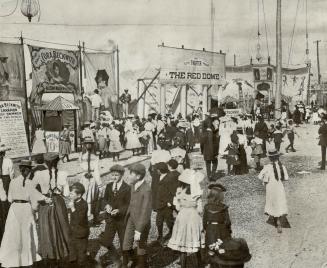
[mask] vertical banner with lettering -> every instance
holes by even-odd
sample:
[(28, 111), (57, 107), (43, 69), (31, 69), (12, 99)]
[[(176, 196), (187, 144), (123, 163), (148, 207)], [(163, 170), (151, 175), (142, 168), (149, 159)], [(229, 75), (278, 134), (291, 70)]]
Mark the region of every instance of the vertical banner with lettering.
[(79, 98), (81, 95), (79, 84), (79, 58), (80, 56), (78, 51), (61, 50), (41, 47), (29, 46), (32, 64), (32, 71), (33, 87), (30, 98), (32, 103), (41, 103), (42, 94), (45, 92), (68, 93), (74, 93), (75, 97)]
[(115, 70), (116, 66), (115, 61), (115, 56), (114, 52), (110, 53), (84, 53), (84, 58), (86, 75), (85, 88), (85, 93), (88, 95), (92, 95), (95, 89), (98, 89), (103, 101), (104, 108), (109, 108), (109, 110), (114, 117), (119, 115), (117, 113), (117, 108), (118, 94), (116, 88), (116, 74)]
[(24, 121), (23, 116), (23, 107), (21, 101), (4, 101), (0, 100), (0, 135), (1, 141), (5, 143), (5, 144), (12, 149), (6, 153), (11, 158), (24, 157), (29, 155), (29, 151)]
[(24, 62), (23, 49), (22, 45), (14, 44), (0, 43), (0, 100), (17, 100), (21, 101), (24, 115), (26, 121), (25, 100), (25, 88), (24, 81), (25, 77), (24, 70)]

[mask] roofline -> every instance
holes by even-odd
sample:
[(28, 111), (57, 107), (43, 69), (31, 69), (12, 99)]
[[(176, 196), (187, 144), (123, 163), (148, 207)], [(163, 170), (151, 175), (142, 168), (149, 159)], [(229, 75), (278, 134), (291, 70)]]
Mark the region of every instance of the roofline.
[(205, 50), (194, 49), (181, 47), (175, 47), (167, 46), (160, 44), (162, 45), (158, 45), (158, 47), (166, 48), (170, 48), (184, 50), (195, 51), (199, 52), (210, 53), (219, 55), (223, 55), (226, 56), (226, 53), (224, 53), (221, 51), (222, 52), (217, 52)]

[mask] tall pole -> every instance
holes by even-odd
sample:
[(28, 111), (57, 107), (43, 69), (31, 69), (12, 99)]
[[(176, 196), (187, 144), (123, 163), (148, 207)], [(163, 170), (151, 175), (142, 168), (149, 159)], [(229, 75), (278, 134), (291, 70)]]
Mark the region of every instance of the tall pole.
[[(82, 47), (80, 42), (79, 40), (79, 44), (78, 46), (80, 58), (79, 57), (80, 71), (80, 91), (82, 98), (84, 93), (83, 80), (83, 70), (82, 55)], [(83, 41), (83, 45), (84, 47), (84, 43)]]
[(117, 55), (116, 53), (117, 58), (116, 56), (117, 64), (117, 93), (118, 97), (117, 102), (117, 114), (119, 118), (120, 111), (119, 106), (120, 90), (119, 72), (119, 49), (117, 44), (116, 51)]
[(31, 144), (30, 125), (29, 115), (28, 104), (27, 88), (26, 79), (26, 74), (25, 63), (24, 42), (22, 32), (21, 33), (20, 40), (21, 42), (23, 58), (24, 59), (23, 66), (23, 84), (25, 89), (24, 92), (25, 102), (26, 118), (26, 122), (25, 127), (27, 134), (27, 139), (29, 151), (31, 151)]
[(320, 65), (319, 49), (319, 44), (321, 41), (322, 40), (317, 40), (313, 42), (316, 43), (316, 47), (317, 59), (317, 63), (318, 79), (318, 83), (320, 86), (321, 80)]
[(214, 37), (215, 29), (215, 13), (214, 0), (211, 0), (211, 15), (210, 13), (211, 17), (211, 51), (214, 51), (215, 47), (214, 49), (214, 43), (215, 35)]
[(281, 16), (281, 4), (282, 0), (277, 0), (277, 4), (276, 25), (276, 62), (277, 66), (276, 73), (276, 86), (275, 107), (275, 118), (280, 118), (281, 114), (281, 108), (282, 88), (282, 37)]
[(234, 66), (236, 66), (236, 54), (234, 54)]

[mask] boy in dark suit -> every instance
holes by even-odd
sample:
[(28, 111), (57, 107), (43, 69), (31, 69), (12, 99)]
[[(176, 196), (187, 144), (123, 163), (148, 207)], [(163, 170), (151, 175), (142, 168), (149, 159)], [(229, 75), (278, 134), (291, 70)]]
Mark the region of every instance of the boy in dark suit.
[(133, 245), (134, 241), (137, 242), (137, 267), (140, 268), (147, 267), (146, 250), (148, 236), (151, 225), (151, 214), (152, 210), (151, 193), (151, 188), (145, 180), (146, 170), (143, 164), (135, 164), (130, 167), (129, 166), (130, 174), (129, 180), (132, 185), (130, 204), (128, 208), (126, 218), (127, 222), (123, 244), (123, 268), (128, 267), (129, 258), (133, 256)]
[(323, 114), (321, 119), (322, 121), (321, 125), (318, 131), (319, 137), (319, 144), (321, 147), (321, 164), (320, 168), (321, 170), (325, 170), (326, 168), (326, 156), (327, 138), (327, 123), (326, 125), (327, 119), (327, 115)]
[(70, 253), (70, 262), (76, 262), (78, 267), (87, 267), (86, 261), (87, 257), (87, 249), (89, 232), (88, 219), (88, 205), (86, 201), (82, 197), (85, 192), (85, 188), (81, 183), (77, 182), (72, 185), (70, 195), (71, 200), (69, 204), (70, 212), (70, 226), (71, 230)]
[[(100, 244), (106, 248), (110, 253), (111, 258), (114, 263), (119, 267), (121, 264), (120, 257), (113, 245), (113, 241), (117, 232), (119, 239), (121, 249), (123, 243), (125, 228), (125, 218), (128, 206), (129, 206), (131, 190), (129, 185), (123, 180), (124, 171), (124, 167), (120, 165), (115, 165), (110, 168), (110, 176), (112, 180), (106, 187), (105, 193), (103, 199), (107, 215), (105, 231), (101, 234), (100, 239)], [(99, 263), (100, 260), (100, 249), (95, 258)]]

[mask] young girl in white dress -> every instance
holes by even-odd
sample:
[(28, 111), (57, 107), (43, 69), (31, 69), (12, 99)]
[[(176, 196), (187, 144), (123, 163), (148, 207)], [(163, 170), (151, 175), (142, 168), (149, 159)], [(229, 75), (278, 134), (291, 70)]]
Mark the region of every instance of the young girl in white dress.
[(43, 130), (42, 131), (41, 126), (38, 126), (37, 130), (35, 132), (35, 136), (33, 145), (32, 154), (43, 154), (47, 152), (47, 150), (45, 140), (45, 134)]
[(200, 249), (205, 247), (202, 218), (201, 216), (203, 211), (202, 200), (202, 192), (200, 184), (204, 177), (202, 173), (189, 169), (185, 169), (179, 178), (181, 185), (177, 190), (174, 200), (174, 204), (178, 212), (173, 229), (172, 235), (167, 246), (173, 250), (179, 251), (181, 254), (180, 256), (181, 268), (186, 268), (187, 253), (197, 253), (198, 262), (196, 267), (201, 267)]
[(126, 145), (125, 149), (128, 150), (132, 150), (133, 154), (134, 155), (137, 150), (142, 147), (138, 137), (138, 128), (136, 124), (133, 125), (132, 121), (128, 120), (127, 119), (125, 126), (125, 131)]
[(258, 177), (262, 181), (266, 188), (266, 196), (265, 213), (273, 217), (274, 218), (274, 222), (277, 228), (278, 233), (282, 233), (282, 228), (281, 217), (288, 215), (288, 211), (285, 190), (283, 185), (283, 181), (287, 181), (289, 178), (287, 171), (285, 167), (279, 160), (279, 154), (276, 149), (272, 148), (268, 150), (268, 156), (271, 162), (263, 167)]

